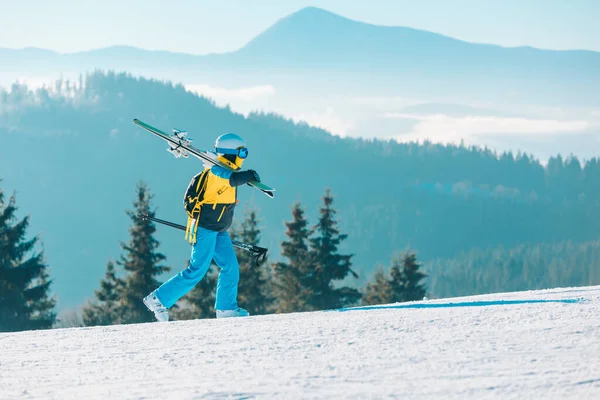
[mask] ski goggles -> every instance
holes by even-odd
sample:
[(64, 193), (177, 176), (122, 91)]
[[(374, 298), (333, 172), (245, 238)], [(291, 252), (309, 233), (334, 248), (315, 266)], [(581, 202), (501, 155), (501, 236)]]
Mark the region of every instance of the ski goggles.
[(240, 158), (243, 159), (247, 158), (248, 154), (248, 149), (245, 147), (239, 147), (241, 148), (234, 149), (216, 148), (216, 152), (224, 154), (235, 155)]

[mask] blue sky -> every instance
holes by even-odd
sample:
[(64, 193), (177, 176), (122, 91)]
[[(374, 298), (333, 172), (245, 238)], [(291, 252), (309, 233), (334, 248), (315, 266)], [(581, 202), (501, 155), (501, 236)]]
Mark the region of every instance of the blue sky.
[(46, 48), (61, 52), (72, 52), (114, 45), (129, 45), (150, 49), (168, 50), (198, 54), (231, 51), (238, 48), (282, 17), (307, 6), (316, 6), (350, 18), (376, 24), (404, 26), (432, 31), (468, 41), (513, 46), (526, 45), (549, 49), (584, 49), (600, 51), (600, 0), (362, 0), (328, 0), (316, 1), (294, 0), (164, 0), (124, 0), (118, 1), (78, 0), (59, 0), (52, 2), (41, 0), (0, 0), (0, 47), (16, 48), (31, 47)]

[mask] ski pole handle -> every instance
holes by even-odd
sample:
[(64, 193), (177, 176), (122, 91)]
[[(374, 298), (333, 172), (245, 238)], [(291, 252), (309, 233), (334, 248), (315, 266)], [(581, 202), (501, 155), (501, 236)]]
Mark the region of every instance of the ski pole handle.
[(256, 258), (256, 260), (255, 261), (257, 266), (259, 266), (263, 264), (266, 258), (267, 253), (267, 249), (265, 248), (259, 248), (262, 250), (258, 250), (260, 251), (254, 253)]

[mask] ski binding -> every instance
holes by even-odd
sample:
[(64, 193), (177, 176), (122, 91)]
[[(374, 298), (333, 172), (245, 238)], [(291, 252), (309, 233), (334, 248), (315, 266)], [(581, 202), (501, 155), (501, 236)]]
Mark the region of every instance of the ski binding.
[(188, 159), (189, 155), (187, 150), (181, 146), (189, 146), (193, 140), (190, 138), (186, 138), (188, 132), (173, 128), (173, 134), (169, 136), (174, 141), (178, 143), (174, 148), (171, 144), (167, 150), (177, 158), (183, 157)]

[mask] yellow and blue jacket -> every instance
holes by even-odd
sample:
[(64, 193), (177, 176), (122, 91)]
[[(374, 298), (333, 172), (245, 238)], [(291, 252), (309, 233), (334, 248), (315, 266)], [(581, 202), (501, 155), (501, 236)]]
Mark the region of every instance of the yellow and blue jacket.
[(188, 217), (188, 223), (186, 231), (186, 239), (195, 244), (196, 232), (198, 227), (214, 231), (224, 232), (231, 226), (237, 201), (237, 187), (253, 180), (259, 180), (258, 175), (254, 170), (240, 171), (230, 171), (218, 166), (214, 166), (203, 170), (194, 177), (189, 184), (184, 197), (184, 204)]

